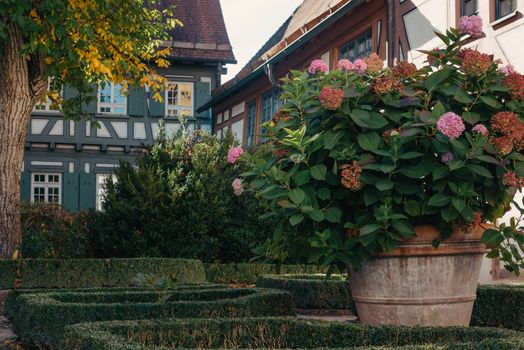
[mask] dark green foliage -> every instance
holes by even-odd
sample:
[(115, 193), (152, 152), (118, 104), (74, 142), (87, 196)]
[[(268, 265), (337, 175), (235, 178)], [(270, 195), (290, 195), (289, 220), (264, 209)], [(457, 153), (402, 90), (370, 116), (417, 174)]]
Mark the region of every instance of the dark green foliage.
[[(30, 294), (44, 294), (58, 291), (51, 289), (14, 289), (8, 293), (4, 304), (3, 313), (6, 317), (11, 318), (18, 313), (18, 308), (20, 304), (20, 296)], [(69, 292), (80, 293), (108, 293), (137, 292), (152, 291), (141, 287), (115, 287), (111, 288), (84, 288), (64, 289), (60, 289), (60, 292), (71, 293)], [(228, 288), (225, 286), (220, 284), (204, 283), (184, 283), (170, 290), (173, 291), (181, 291), (202, 290)]]
[(471, 324), (476, 326), (501, 327), (518, 330), (524, 330), (524, 285), (494, 285), (490, 286), (482, 286), (477, 289), (477, 298), (474, 305)]
[(0, 289), (9, 289), (14, 287), (16, 278), (18, 265), (17, 261), (11, 260), (0, 260)]
[(45, 259), (54, 258), (84, 258), (89, 256), (88, 247), (88, 224), (90, 217), (89, 212), (70, 213), (60, 206), (52, 203), (33, 203), (21, 202), (21, 218), (23, 238), (21, 248), (23, 258), (41, 258)]
[(227, 163), (228, 149), (236, 143), (230, 133), (223, 142), (204, 133), (197, 133), (180, 135), (171, 139), (160, 137), (157, 143), (136, 161), (136, 167), (123, 162), (116, 170), (117, 182), (108, 181), (103, 209), (90, 224), (90, 250), (97, 258), (155, 256), (185, 258), (197, 258), (201, 260), (217, 262), (246, 261), (252, 257), (251, 250), (272, 233), (272, 223), (259, 220), (262, 211), (257, 201), (247, 194), (237, 197), (233, 194), (232, 182), (243, 169)]
[(18, 297), (10, 300), (15, 306), (8, 306), (12, 316), (13, 331), (24, 340), (40, 345), (50, 346), (57, 349), (62, 349), (64, 327), (72, 324), (93, 321), (145, 319), (201, 317), (208, 318), (223, 317), (285, 316), (294, 314), (293, 300), (290, 294), (283, 291), (264, 289), (218, 289), (174, 291), (167, 302), (157, 302), (157, 293), (148, 291), (120, 292), (105, 291), (101, 292), (56, 292), (19, 294)]
[(0, 260), (0, 271), (2, 272), (0, 280), (0, 289), (10, 289), (15, 287), (15, 279), (18, 278), (18, 287), (27, 288), (71, 288), (94, 287), (111, 287), (128, 286), (137, 273), (151, 273), (160, 275), (172, 272), (180, 283), (201, 282), (205, 281), (204, 269), (201, 261), (186, 259), (139, 258), (137, 259), (25, 259), (15, 261), (7, 260)]
[(495, 350), (515, 350), (524, 349), (524, 339), (521, 333), (507, 330), (484, 328), (462, 328), (456, 327), (444, 328), (400, 327), (369, 327), (356, 324), (346, 324), (334, 322), (308, 321), (289, 318), (241, 319), (196, 319), (186, 320), (176, 319), (156, 321), (133, 321), (81, 324), (69, 327), (66, 336), (67, 349), (73, 350), (163, 350), (179, 348), (333, 348), (360, 349), (435, 350)]
[[(276, 265), (272, 264), (244, 263), (230, 263), (226, 264), (214, 263), (205, 263), (204, 265), (207, 281), (217, 283), (228, 283), (251, 284), (255, 284), (259, 276), (276, 273)], [(281, 265), (280, 270), (281, 273), (289, 274), (306, 273), (315, 273), (322, 272), (322, 270), (316, 266), (308, 265)]]
[(290, 292), (293, 296), (297, 308), (306, 309), (350, 309), (355, 311), (355, 306), (352, 300), (349, 285), (345, 275), (331, 275), (329, 278), (324, 275), (297, 275), (265, 275), (258, 278), (256, 282), (257, 287), (281, 289)]

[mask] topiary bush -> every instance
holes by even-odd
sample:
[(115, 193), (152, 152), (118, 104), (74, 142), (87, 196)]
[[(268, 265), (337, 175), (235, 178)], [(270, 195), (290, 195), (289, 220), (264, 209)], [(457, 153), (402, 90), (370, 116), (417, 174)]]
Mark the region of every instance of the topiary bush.
[(277, 270), (278, 266), (274, 264), (252, 263), (205, 263), (204, 265), (207, 281), (215, 283), (253, 284), (255, 284), (259, 276), (278, 273), (292, 274), (303, 273), (316, 273), (323, 272), (322, 268), (320, 268), (314, 265), (280, 265), (278, 271)]
[[(50, 289), (13, 289), (7, 294), (3, 310), (3, 314), (10, 319), (19, 312), (19, 307), (22, 303), (20, 297), (23, 295), (27, 295), (44, 294), (52, 292), (56, 292), (56, 290)], [(150, 292), (153, 290), (142, 287), (114, 287), (112, 288), (84, 288), (64, 289), (60, 289), (60, 292), (65, 293), (123, 293), (146, 292)], [(195, 290), (199, 291), (211, 289), (218, 290), (216, 289), (228, 288), (225, 286), (220, 284), (204, 283), (189, 283), (181, 284), (169, 290), (169, 292), (178, 291), (190, 291)]]
[(293, 297), (287, 292), (267, 289), (227, 289), (188, 290), (173, 291), (168, 301), (158, 303), (157, 294), (149, 291), (121, 292), (53, 292), (19, 295), (16, 299), (17, 306), (8, 306), (12, 313), (13, 331), (25, 341), (41, 346), (62, 349), (63, 334), (65, 326), (77, 323), (92, 321), (144, 319), (156, 319), (173, 317), (182, 318), (195, 318), (269, 316), (279, 316), (294, 315)]
[(332, 275), (328, 277), (322, 274), (285, 274), (283, 275), (266, 275), (259, 277), (256, 282), (256, 287), (280, 289), (290, 292), (293, 296), (297, 308), (304, 309), (350, 309), (355, 313), (355, 306), (352, 300), (348, 281), (346, 275)]
[(477, 290), (477, 297), (473, 309), (471, 324), (476, 326), (501, 327), (518, 330), (524, 330), (524, 285), (490, 285), (480, 286)]
[(443, 328), (399, 327), (369, 327), (356, 324), (302, 320), (290, 318), (249, 318), (245, 319), (181, 319), (138, 321), (108, 322), (75, 325), (68, 328), (66, 336), (67, 349), (82, 350), (165, 350), (179, 348), (198, 348), (202, 349), (225, 348), (269, 348), (273, 349), (286, 348), (324, 348), (402, 350), (486, 350), (490, 349), (505, 350), (515, 350), (524, 349), (524, 339), (521, 333), (507, 330), (484, 328), (461, 328), (457, 327)]
[(14, 261), (10, 260), (0, 260), (0, 289), (10, 289), (15, 287), (22, 288), (74, 288), (97, 287), (114, 287), (129, 286), (133, 277), (140, 273), (151, 273), (157, 275), (163, 275), (172, 272), (179, 283), (205, 282), (205, 276), (202, 263), (198, 260), (184, 259), (152, 258), (137, 258), (135, 259), (22, 259)]

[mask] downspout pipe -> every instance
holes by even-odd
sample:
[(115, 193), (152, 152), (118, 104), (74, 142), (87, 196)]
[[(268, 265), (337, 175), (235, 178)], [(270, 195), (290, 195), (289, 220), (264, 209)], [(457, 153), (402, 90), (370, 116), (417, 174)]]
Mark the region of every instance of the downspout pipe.
[(267, 75), (272, 87), (278, 86), (277, 85), (277, 83), (274, 77), (273, 72), (273, 64), (272, 64), (268, 62), (264, 66), (264, 71), (266, 75)]
[(389, 67), (393, 67), (395, 60), (395, 50), (396, 44), (395, 42), (396, 38), (395, 27), (396, 29), (394, 3), (395, 0), (385, 0), (386, 5), (387, 19), (387, 34), (386, 36), (388, 45), (387, 52), (387, 63)]

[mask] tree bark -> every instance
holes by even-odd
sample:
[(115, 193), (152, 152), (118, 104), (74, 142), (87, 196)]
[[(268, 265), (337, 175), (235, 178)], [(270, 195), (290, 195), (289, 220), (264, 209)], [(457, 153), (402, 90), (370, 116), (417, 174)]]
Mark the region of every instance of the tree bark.
[(19, 248), (21, 241), (20, 206), (20, 179), (25, 140), (31, 113), (35, 103), (46, 91), (47, 86), (44, 82), (42, 71), (46, 67), (40, 62), (34, 62), (36, 58), (22, 56), (21, 50), (24, 43), (24, 39), (20, 30), (15, 24), (8, 23), (6, 27), (8, 38), (0, 58), (0, 259), (10, 259), (15, 251)]

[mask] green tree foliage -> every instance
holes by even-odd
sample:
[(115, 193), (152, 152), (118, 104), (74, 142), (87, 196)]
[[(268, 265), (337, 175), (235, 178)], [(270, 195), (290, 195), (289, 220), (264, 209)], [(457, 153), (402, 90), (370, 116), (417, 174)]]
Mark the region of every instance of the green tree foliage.
[(98, 257), (126, 257), (153, 256), (198, 258), (207, 261), (244, 261), (252, 257), (251, 249), (271, 234), (272, 225), (258, 219), (262, 211), (254, 197), (242, 195), (238, 197), (233, 194), (232, 182), (241, 170), (226, 162), (229, 149), (235, 142), (230, 132), (223, 142), (201, 131), (172, 138), (160, 137), (157, 143), (142, 156), (137, 159), (136, 164), (122, 163), (116, 171), (116, 181), (109, 180), (106, 184), (106, 195), (102, 212), (91, 222), (91, 251)]

